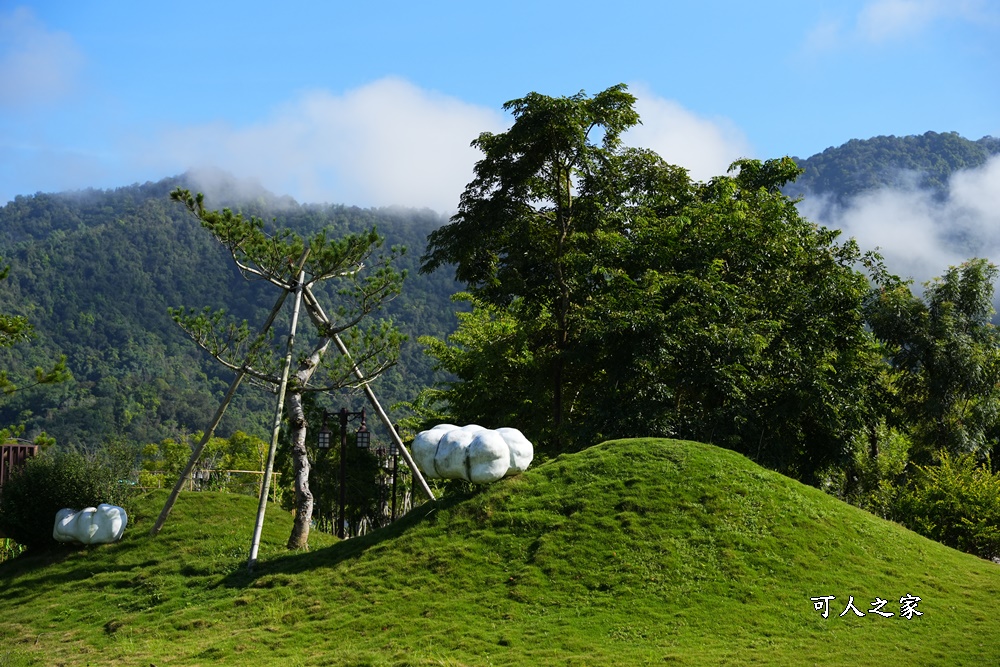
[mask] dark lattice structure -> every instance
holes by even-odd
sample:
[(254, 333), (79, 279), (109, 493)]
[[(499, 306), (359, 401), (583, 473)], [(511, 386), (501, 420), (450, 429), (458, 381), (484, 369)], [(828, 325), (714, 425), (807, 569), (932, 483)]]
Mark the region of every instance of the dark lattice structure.
[(0, 490), (14, 469), (24, 464), (27, 459), (36, 455), (38, 449), (38, 445), (16, 444), (5, 444), (0, 446)]

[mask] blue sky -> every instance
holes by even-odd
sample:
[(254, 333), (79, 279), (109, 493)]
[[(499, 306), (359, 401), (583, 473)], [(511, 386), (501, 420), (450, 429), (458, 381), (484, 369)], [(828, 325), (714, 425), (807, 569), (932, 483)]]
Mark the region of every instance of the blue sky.
[(533, 90), (550, 95), (593, 93), (623, 81), (637, 96), (644, 125), (627, 138), (708, 179), (738, 157), (808, 156), (853, 138), (953, 130), (971, 139), (1000, 134), (1000, 4), (990, 0), (832, 0), (545, 2), (255, 2), (138, 2), (75, 0), (0, 2), (0, 204), (19, 194), (91, 187), (105, 188), (158, 179), (192, 169), (220, 168), (303, 202), (420, 206), (445, 212), (454, 209), (477, 156), (468, 144), (479, 132), (508, 126), (500, 105)]

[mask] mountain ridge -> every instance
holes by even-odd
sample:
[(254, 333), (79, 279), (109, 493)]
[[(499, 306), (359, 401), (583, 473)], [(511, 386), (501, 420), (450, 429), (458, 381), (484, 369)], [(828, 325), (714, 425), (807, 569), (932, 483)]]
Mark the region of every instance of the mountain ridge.
[[(410, 249), (400, 266), (409, 273), (403, 292), (385, 311), (398, 320), (408, 336), (400, 365), (376, 385), (386, 404), (413, 399), (419, 389), (439, 380), (415, 339), (420, 335), (445, 336), (454, 329), (456, 304), (449, 297), (461, 288), (446, 269), (426, 276), (417, 271), (428, 233), (447, 221), (435, 211), (399, 208), (365, 209), (339, 204), (304, 204), (218, 172), (202, 172), (106, 190), (91, 189), (65, 193), (22, 195), (0, 208), (0, 257), (13, 268), (8, 279), (0, 283), (0, 300), (9, 314), (24, 315), (35, 325), (36, 341), (0, 352), (0, 366), (25, 373), (66, 353), (75, 380), (64, 385), (25, 391), (9, 397), (0, 407), (1, 423), (27, 423), (26, 438), (45, 430), (66, 446), (86, 449), (119, 434), (141, 443), (181, 437), (204, 427), (230, 378), (226, 372), (200, 352), (169, 319), (166, 308), (179, 306), (225, 308), (238, 318), (259, 323), (275, 298), (263, 285), (243, 282), (223, 249), (167, 196), (176, 186), (208, 191), (207, 204), (213, 208), (230, 207), (306, 234), (328, 224), (336, 234), (376, 226), (387, 236), (387, 245), (402, 244)], [(805, 173), (785, 189), (788, 195), (823, 199), (833, 206), (868, 188), (893, 186), (905, 174), (909, 185), (930, 187), (940, 196), (955, 170), (980, 166), (1000, 153), (1000, 139), (967, 140), (954, 133), (930, 132), (920, 135), (852, 140), (799, 162)], [(269, 399), (261, 394), (243, 392), (219, 431), (224, 434), (240, 429), (265, 433)], [(346, 395), (335, 400), (361, 402)]]

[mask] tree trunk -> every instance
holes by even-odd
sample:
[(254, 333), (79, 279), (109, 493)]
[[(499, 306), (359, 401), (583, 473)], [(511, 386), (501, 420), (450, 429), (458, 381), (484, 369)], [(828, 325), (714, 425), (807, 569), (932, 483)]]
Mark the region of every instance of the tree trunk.
[(330, 343), (330, 338), (320, 340), (319, 345), (310, 356), (302, 359), (286, 397), (287, 403), (287, 412), (291, 428), (291, 447), (295, 493), (295, 514), (292, 532), (287, 543), (287, 548), (295, 550), (308, 548), (308, 539), (312, 518), (314, 498), (309, 486), (310, 464), (308, 457), (307, 442), (308, 426), (305, 415), (300, 388), (306, 385), (318, 367)]
[(306, 444), (307, 426), (303, 406), (301, 393), (295, 392), (288, 395), (288, 413), (291, 429), (293, 472), (295, 488), (295, 512), (293, 528), (287, 544), (288, 549), (307, 549), (308, 539), (313, 510), (314, 498), (309, 486), (310, 465)]

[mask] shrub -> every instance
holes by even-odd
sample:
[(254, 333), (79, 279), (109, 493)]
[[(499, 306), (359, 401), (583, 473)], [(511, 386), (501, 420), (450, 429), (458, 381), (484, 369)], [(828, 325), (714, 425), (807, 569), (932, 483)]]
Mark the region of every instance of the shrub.
[(11, 539), (0, 537), (0, 564), (6, 561), (14, 558), (24, 551), (25, 547)]
[(133, 492), (133, 486), (127, 479), (131, 472), (131, 464), (123, 454), (108, 450), (99, 455), (87, 456), (74, 452), (55, 452), (50, 450), (28, 461), (24, 467), (14, 473), (4, 485), (0, 498), (0, 530), (10, 538), (30, 549), (43, 549), (56, 544), (52, 534), (56, 513), (63, 508), (81, 509), (107, 503), (123, 506), (129, 512), (128, 501)]
[[(845, 464), (830, 467), (821, 478), (821, 488), (833, 495), (885, 519), (898, 520), (899, 495), (903, 491), (908, 473), (914, 471), (913, 465), (909, 464), (910, 440), (906, 435), (883, 424), (878, 425), (874, 433), (859, 434), (853, 443), (851, 457)], [(877, 447), (872, 447), (872, 437), (877, 438)]]
[(930, 538), (957, 549), (988, 559), (1000, 557), (1000, 473), (993, 474), (987, 466), (977, 463), (972, 453), (952, 456), (943, 451), (937, 466), (920, 466), (916, 482), (900, 496), (899, 514), (902, 523), (909, 528)]

